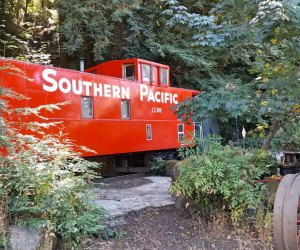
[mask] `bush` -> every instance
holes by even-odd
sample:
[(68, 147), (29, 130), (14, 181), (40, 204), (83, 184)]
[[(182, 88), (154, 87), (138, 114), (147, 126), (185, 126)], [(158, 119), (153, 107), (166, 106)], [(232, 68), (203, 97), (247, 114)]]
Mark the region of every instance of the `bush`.
[(158, 156), (150, 160), (150, 169), (153, 174), (158, 175), (164, 175), (166, 170), (166, 165), (165, 167), (166, 162), (162, 157)]
[[(14, 109), (8, 109), (4, 101), (0, 100), (0, 110), (2, 114), (0, 122), (0, 175), (1, 179), (0, 186), (1, 210), (5, 210), (1, 219), (1, 223), (19, 223), (34, 227), (42, 227), (55, 234), (62, 244), (61, 248), (72, 249), (77, 247), (82, 239), (90, 234), (107, 235), (108, 230), (105, 224), (106, 216), (103, 209), (93, 204), (91, 180), (95, 177), (94, 168), (99, 167), (98, 163), (88, 161), (80, 157), (79, 148), (75, 145), (61, 132), (56, 135), (46, 135), (40, 130), (56, 124), (35, 122), (24, 122), (26, 115), (34, 115), (41, 118), (39, 114), (43, 110), (59, 109), (59, 106), (52, 105), (35, 108)], [(0, 88), (3, 97), (23, 98), (15, 93)], [(6, 226), (1, 226), (1, 243), (4, 248), (6, 244)], [(88, 149), (80, 146), (80, 151)], [(14, 120), (14, 114), (18, 118)], [(34, 136), (39, 133), (39, 137)]]
[(261, 203), (262, 197), (262, 190), (265, 188), (263, 184), (257, 182), (256, 180), (269, 171), (271, 165), (273, 165), (273, 159), (264, 151), (258, 150), (250, 152), (245, 152), (240, 148), (236, 147), (222, 146), (218, 140), (212, 139), (202, 154), (193, 153), (191, 149), (187, 149), (190, 158), (189, 165), (184, 165), (180, 167), (180, 175), (176, 182), (172, 184), (171, 191), (177, 195), (182, 195), (190, 197), (201, 210), (207, 214), (210, 214), (214, 208), (223, 209), (230, 212), (231, 218), (233, 222), (237, 222), (243, 218), (247, 208), (257, 207)]
[(90, 182), (95, 176), (92, 168), (98, 167), (97, 163), (87, 161), (81, 158), (73, 152), (74, 146), (68, 139), (64, 139), (63, 136), (47, 136), (42, 139), (38, 139), (32, 136), (17, 134), (15, 139), (18, 146), (14, 154), (10, 154), (10, 161), (7, 167), (8, 179), (5, 186), (9, 191), (9, 213), (15, 222), (25, 224), (34, 227), (46, 227), (55, 234), (69, 248), (75, 247), (80, 243), (81, 239), (90, 234), (98, 234), (105, 230), (105, 212), (100, 208), (93, 204), (92, 195), (92, 187)]

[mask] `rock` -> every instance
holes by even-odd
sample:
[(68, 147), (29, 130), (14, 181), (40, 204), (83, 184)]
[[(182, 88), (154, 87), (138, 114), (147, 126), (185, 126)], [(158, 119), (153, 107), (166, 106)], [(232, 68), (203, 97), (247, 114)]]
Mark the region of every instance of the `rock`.
[[(106, 186), (102, 186), (98, 185), (98, 188), (95, 188), (95, 193), (97, 197), (95, 201), (96, 204), (104, 208), (112, 218), (123, 216), (132, 211), (136, 211), (148, 207), (158, 207), (175, 204), (175, 202), (173, 197), (168, 192), (171, 182), (171, 178), (159, 176), (147, 176), (149, 177), (135, 176), (131, 177), (127, 176), (120, 177), (111, 179)], [(125, 180), (130, 180), (131, 185), (126, 184)]]
[(10, 241), (10, 245), (12, 250), (50, 250), (55, 249), (56, 241), (56, 240), (55, 236), (52, 236), (49, 231), (48, 231), (43, 228), (35, 229), (31, 229), (21, 226), (13, 225), (9, 227)]
[[(187, 167), (191, 166), (191, 161), (193, 161), (193, 157), (190, 157), (183, 160), (184, 161), (179, 161), (171, 160), (166, 163), (166, 175), (171, 177), (173, 183), (178, 178), (180, 174), (180, 170), (178, 170), (182, 167)], [(175, 205), (177, 209), (184, 210), (188, 209), (188, 210), (193, 208), (193, 202), (191, 198), (183, 196), (184, 195), (177, 196), (174, 194), (171, 195), (174, 196), (175, 196)]]
[(178, 178), (179, 174), (179, 170), (178, 165), (179, 161), (175, 160), (170, 160), (166, 162), (166, 176), (167, 176), (171, 177), (172, 181), (174, 181)]
[(172, 178), (173, 183), (179, 177), (180, 173), (180, 168), (185, 167), (187, 168), (193, 165), (192, 161), (196, 160), (195, 159), (195, 157), (189, 157), (181, 161), (171, 160), (167, 161), (166, 166), (166, 175)]
[(176, 208), (181, 210), (192, 209), (193, 206), (193, 202), (191, 198), (183, 196), (184, 195), (179, 195), (181, 196), (176, 196), (175, 199), (175, 206)]

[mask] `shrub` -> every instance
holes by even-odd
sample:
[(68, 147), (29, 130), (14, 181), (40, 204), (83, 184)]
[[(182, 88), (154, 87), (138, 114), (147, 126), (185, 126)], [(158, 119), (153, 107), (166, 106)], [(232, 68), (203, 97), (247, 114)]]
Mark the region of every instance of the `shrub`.
[(46, 136), (40, 139), (28, 135), (16, 134), (15, 141), (19, 148), (9, 149), (8, 181), (6, 183), (6, 187), (9, 191), (9, 214), (16, 222), (28, 225), (34, 227), (45, 227), (54, 233), (63, 243), (68, 248), (76, 247), (80, 243), (81, 239), (90, 234), (98, 234), (106, 228), (105, 223), (105, 213), (102, 209), (93, 204), (92, 195), (92, 187), (90, 182), (95, 176), (92, 168), (98, 167), (97, 163), (85, 160), (72, 151), (75, 149), (73, 144), (61, 134), (60, 136)]
[(212, 139), (202, 154), (193, 153), (190, 148), (188, 154), (190, 158), (189, 165), (184, 165), (180, 167), (180, 175), (176, 182), (172, 184), (171, 191), (177, 195), (184, 195), (192, 198), (195, 203), (201, 210), (207, 214), (211, 213), (213, 208), (220, 208), (230, 212), (232, 221), (237, 222), (243, 218), (246, 209), (256, 207), (261, 203), (262, 193), (264, 185), (255, 181), (268, 172), (270, 167), (274, 163), (271, 157), (264, 151), (258, 150), (250, 152), (245, 152), (240, 148), (236, 147), (222, 146), (218, 140)]
[(150, 169), (153, 174), (158, 175), (164, 175), (166, 170), (166, 165), (165, 167), (166, 162), (162, 157), (158, 156), (150, 160)]
[[(71, 249), (76, 248), (82, 239), (90, 234), (107, 235), (108, 230), (105, 224), (106, 216), (103, 209), (93, 204), (91, 180), (95, 177), (94, 168), (99, 167), (98, 163), (88, 161), (80, 157), (79, 148), (61, 132), (56, 135), (46, 135), (40, 129), (58, 125), (57, 124), (36, 122), (23, 122), (26, 116), (33, 115), (40, 119), (40, 111), (47, 110), (61, 109), (58, 105), (48, 105), (35, 108), (27, 108), (11, 109), (5, 104), (9, 97), (21, 99), (25, 98), (13, 92), (0, 87), (0, 113), (0, 177), (1, 219), (1, 232), (1, 239), (0, 244), (3, 248), (7, 243), (6, 238), (6, 223), (20, 223), (35, 227), (44, 227), (61, 240), (62, 248)], [(80, 151), (89, 149), (80, 146)], [(39, 133), (39, 137), (34, 136)]]

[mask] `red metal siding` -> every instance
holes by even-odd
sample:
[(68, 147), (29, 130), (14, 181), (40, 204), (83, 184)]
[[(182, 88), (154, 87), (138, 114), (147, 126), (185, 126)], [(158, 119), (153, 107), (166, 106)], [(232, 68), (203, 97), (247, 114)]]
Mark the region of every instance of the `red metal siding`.
[[(21, 69), (31, 81), (25, 79), (15, 74), (7, 74), (9, 69), (0, 72), (5, 87), (10, 88), (30, 98), (25, 101), (12, 101), (11, 105), (18, 107), (24, 106), (33, 107), (45, 104), (58, 103), (67, 101), (71, 103), (63, 106), (62, 110), (52, 113), (46, 112), (42, 114), (48, 117), (50, 121), (62, 121), (66, 132), (79, 145), (83, 145), (96, 151), (98, 155), (115, 154), (133, 152), (179, 148), (177, 125), (181, 123), (170, 108), (175, 106), (175, 101), (180, 101), (192, 97), (193, 91), (184, 89), (146, 85), (136, 82), (110, 77), (39, 65), (11, 60), (0, 60), (0, 66), (12, 66)], [(94, 102), (94, 117), (90, 119), (82, 119), (81, 114), (81, 96), (93, 96)], [(130, 99), (131, 118), (127, 120), (121, 120), (121, 103), (122, 99)], [(116, 75), (122, 75), (122, 64), (125, 60), (107, 62), (105, 68), (115, 65), (108, 74), (112, 75), (114, 70)], [(146, 133), (146, 124), (152, 124), (152, 140), (147, 140)], [(185, 124), (185, 134), (192, 133), (194, 126)], [(47, 133), (55, 133), (58, 129), (52, 128)], [(54, 91), (50, 92), (44, 88), (52, 89)], [(95, 155), (90, 153), (84, 156), (90, 156)], [(165, 104), (161, 102), (163, 95)], [(120, 71), (115, 68), (119, 65)]]

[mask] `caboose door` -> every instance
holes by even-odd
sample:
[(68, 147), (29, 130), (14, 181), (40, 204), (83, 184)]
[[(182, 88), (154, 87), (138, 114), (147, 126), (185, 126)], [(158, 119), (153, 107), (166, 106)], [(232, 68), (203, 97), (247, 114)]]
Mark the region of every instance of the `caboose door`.
[(201, 123), (195, 122), (194, 125), (194, 139), (198, 140), (199, 141), (203, 138), (203, 134), (202, 125)]
[(194, 139), (197, 144), (198, 144), (201, 149), (203, 149), (204, 148), (203, 133), (202, 123), (195, 122), (194, 125)]

